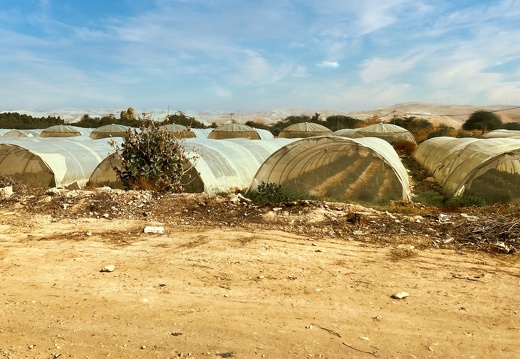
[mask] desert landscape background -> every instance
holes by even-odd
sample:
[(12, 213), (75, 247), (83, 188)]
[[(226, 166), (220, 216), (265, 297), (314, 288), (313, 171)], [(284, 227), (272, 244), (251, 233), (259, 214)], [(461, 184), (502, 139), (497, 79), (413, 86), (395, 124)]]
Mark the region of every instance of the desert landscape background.
[[(333, 115), (344, 115), (362, 120), (376, 116), (385, 121), (391, 119), (394, 115), (399, 116), (414, 116), (418, 118), (427, 119), (436, 124), (443, 123), (458, 129), (474, 111), (481, 110), (496, 112), (503, 122), (520, 122), (520, 106), (510, 105), (501, 105), (485, 106), (437, 104), (414, 102), (408, 102), (379, 108), (355, 111), (345, 111), (330, 109), (306, 109), (296, 108), (268, 109), (254, 112), (230, 111), (193, 111), (174, 108), (154, 109), (135, 108), (135, 114), (145, 113), (150, 114), (155, 118), (161, 119), (178, 111), (184, 112), (185, 114), (209, 125), (214, 122), (219, 124), (234, 120), (240, 123), (248, 121), (255, 121), (269, 123), (273, 123), (292, 115), (307, 115), (311, 116), (318, 112), (324, 118)], [(86, 108), (79, 109), (34, 110), (30, 111), (17, 109), (2, 112), (15, 112), (27, 114), (35, 117), (48, 116), (59, 116), (67, 122), (75, 122), (80, 120), (83, 115), (88, 114), (92, 117), (100, 117), (112, 113), (118, 117), (120, 111), (127, 108), (104, 108), (98, 109)]]

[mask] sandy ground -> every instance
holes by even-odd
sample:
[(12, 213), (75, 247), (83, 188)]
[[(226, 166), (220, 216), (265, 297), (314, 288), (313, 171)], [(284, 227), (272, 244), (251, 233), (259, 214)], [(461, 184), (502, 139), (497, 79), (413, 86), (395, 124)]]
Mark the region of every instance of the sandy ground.
[[(451, 249), (425, 247), (420, 250), (398, 236), (379, 243), (348, 238), (301, 234), (256, 226), (237, 226), (154, 219), (122, 218), (106, 215), (60, 216), (50, 213), (30, 213), (5, 206), (0, 209), (0, 357), (11, 358), (334, 358), (520, 358), (520, 267), (518, 256)], [(164, 234), (144, 233), (143, 229), (150, 225), (164, 227)], [(410, 295), (403, 299), (392, 299), (392, 294), (406, 292)], [(106, 265), (115, 265), (114, 272), (99, 272)]]

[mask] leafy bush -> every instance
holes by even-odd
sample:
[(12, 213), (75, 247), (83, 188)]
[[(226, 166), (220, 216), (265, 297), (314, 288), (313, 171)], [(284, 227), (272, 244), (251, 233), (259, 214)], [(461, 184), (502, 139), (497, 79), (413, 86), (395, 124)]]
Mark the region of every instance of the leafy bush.
[(416, 192), (412, 202), (423, 204), (421, 205), (432, 207), (430, 206), (438, 207), (442, 207), (446, 199), (444, 195), (434, 190), (427, 190), (421, 191)]
[(487, 205), (485, 199), (477, 195), (466, 193), (458, 196), (454, 196), (445, 202), (445, 206), (458, 207), (482, 207)]
[(258, 186), (257, 191), (251, 192), (248, 193), (248, 197), (255, 203), (259, 204), (276, 203), (285, 202), (290, 201), (295, 199), (295, 196), (280, 185), (275, 183), (269, 182), (270, 183), (261, 182)]
[(118, 145), (115, 141), (111, 142), (112, 147), (117, 151), (122, 159), (122, 168), (114, 167), (114, 171), (127, 189), (146, 189), (161, 192), (169, 191), (179, 193), (183, 191), (183, 185), (189, 181), (188, 171), (192, 168), (191, 164), (196, 159), (196, 155), (188, 155), (183, 144), (183, 140), (175, 138), (172, 134), (162, 127), (163, 122), (158, 122), (145, 114), (137, 120), (140, 127), (128, 130), (129, 136), (124, 141), (122, 145)]

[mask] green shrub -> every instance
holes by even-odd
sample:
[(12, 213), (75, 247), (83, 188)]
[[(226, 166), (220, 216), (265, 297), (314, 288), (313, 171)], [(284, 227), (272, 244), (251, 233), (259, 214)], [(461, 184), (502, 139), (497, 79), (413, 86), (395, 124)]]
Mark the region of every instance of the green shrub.
[(290, 201), (296, 199), (295, 195), (285, 189), (280, 185), (275, 183), (269, 182), (270, 183), (261, 182), (258, 186), (256, 191), (249, 192), (247, 196), (255, 203), (259, 204), (276, 203), (285, 202)]
[(417, 191), (413, 199), (413, 202), (420, 203), (425, 206), (429, 206), (440, 207), (445, 203), (446, 198), (443, 194), (433, 190), (427, 190), (423, 191)]
[(445, 206), (460, 207), (482, 207), (487, 205), (485, 199), (477, 195), (466, 193), (458, 196), (454, 196), (445, 202)]
[(144, 189), (162, 192), (172, 192), (179, 193), (183, 191), (183, 187), (189, 180), (187, 173), (192, 167), (191, 163), (196, 159), (196, 155), (188, 155), (185, 149), (183, 140), (175, 138), (172, 134), (162, 127), (163, 123), (154, 120), (150, 116), (144, 115), (138, 119), (139, 127), (128, 130), (129, 136), (125, 138), (123, 144), (119, 145), (114, 141), (111, 142), (112, 147), (118, 152), (122, 159), (122, 168), (114, 167), (114, 171), (127, 189)]

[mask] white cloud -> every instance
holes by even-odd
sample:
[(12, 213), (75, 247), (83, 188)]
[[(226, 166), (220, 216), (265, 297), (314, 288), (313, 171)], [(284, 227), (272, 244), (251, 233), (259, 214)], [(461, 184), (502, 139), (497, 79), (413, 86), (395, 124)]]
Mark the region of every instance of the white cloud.
[(336, 61), (322, 61), (324, 62), (317, 63), (316, 66), (322, 68), (332, 68), (334, 69), (339, 67), (339, 63)]
[(220, 87), (215, 87), (214, 91), (217, 97), (227, 99), (231, 98), (233, 95), (232, 91), (231, 90)]
[(372, 58), (364, 61), (361, 65), (360, 78), (366, 83), (373, 83), (386, 80), (393, 77), (396, 77), (412, 69), (416, 65), (416, 60), (412, 58), (406, 58), (401, 57), (397, 58), (389, 58), (385, 59), (379, 58)]
[(293, 77), (299, 78), (303, 78), (311, 76), (307, 73), (307, 70), (305, 66), (301, 66), (301, 65), (295, 68), (292, 74)]

